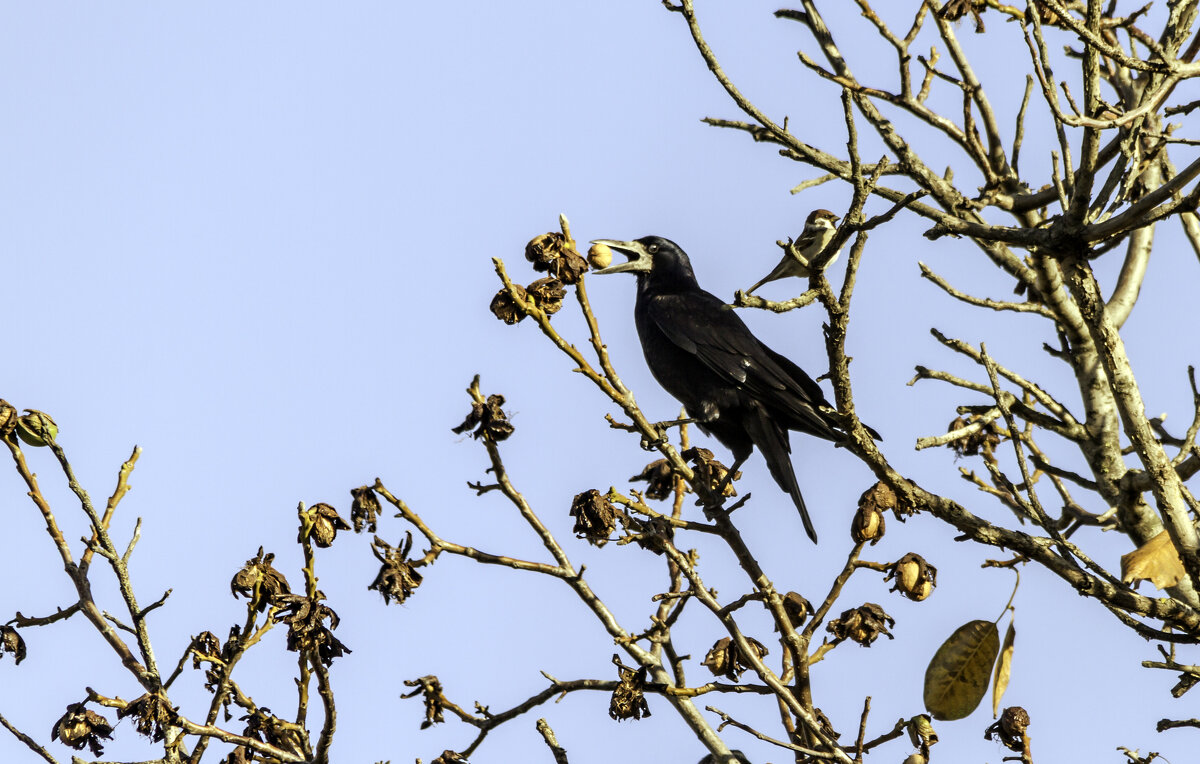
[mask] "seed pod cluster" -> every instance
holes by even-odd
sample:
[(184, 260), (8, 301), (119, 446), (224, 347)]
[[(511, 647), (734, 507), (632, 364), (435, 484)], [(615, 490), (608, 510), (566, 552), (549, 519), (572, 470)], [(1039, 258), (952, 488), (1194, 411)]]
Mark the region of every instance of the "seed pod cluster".
[[(667, 459), (659, 459), (646, 465), (642, 472), (629, 478), (630, 482), (645, 481), (647, 485), (643, 495), (648, 499), (659, 500), (665, 499), (672, 495), (675, 485), (675, 475)], [(690, 492), (685, 483), (684, 485), (685, 492)]]
[(425, 718), (421, 725), (421, 729), (426, 729), (436, 724), (444, 722), (444, 705), (445, 699), (440, 681), (436, 675), (427, 675), (411, 680), (403, 680), (403, 683), (407, 686), (416, 688), (411, 692), (402, 694), (401, 698), (409, 698), (421, 694), (423, 697), (425, 709)]
[(135, 727), (138, 733), (156, 742), (164, 740), (166, 729), (177, 725), (177, 707), (173, 707), (161, 695), (146, 693), (117, 711), (118, 720), (133, 716)]
[(351, 520), (355, 533), (361, 533), (365, 528), (368, 532), (375, 533), (377, 525), (377, 518), (381, 511), (381, 505), (371, 486), (364, 485), (351, 490), (352, 497)]
[(492, 394), (483, 402), (477, 401), (473, 402), (472, 409), (461, 425), (452, 428), (452, 433), (461, 434), (473, 430), (472, 435), (475, 439), (486, 438), (493, 442), (500, 442), (508, 438), (514, 431), (513, 425), (508, 421), (505, 413), (501, 408), (505, 401), (505, 396), (497, 394)]
[(85, 707), (84, 702), (67, 705), (66, 712), (52, 727), (52, 739), (58, 739), (64, 744), (76, 750), (81, 750), (86, 746), (91, 750), (93, 755), (99, 758), (103, 753), (103, 745), (100, 740), (111, 740), (113, 728), (105, 717)]
[[(692, 447), (681, 452), (681, 457), (692, 464), (698, 481), (702, 484), (708, 486), (709, 490), (716, 490), (725, 479), (728, 469), (724, 464), (714, 458), (714, 454), (711, 450), (699, 447)], [(740, 471), (733, 475), (723, 488), (722, 495), (726, 497), (731, 497), (738, 495), (732, 483), (741, 477)]]
[(839, 618), (831, 620), (827, 625), (827, 631), (833, 635), (836, 643), (848, 639), (868, 648), (880, 635), (895, 639), (888, 629), (895, 625), (895, 620), (887, 614), (878, 604), (866, 603), (856, 608), (844, 611)]
[(562, 233), (552, 232), (534, 237), (525, 247), (525, 257), (533, 266), (534, 270), (548, 273), (565, 284), (576, 284), (588, 268), (588, 263), (576, 250), (574, 242), (566, 238)]
[(394, 599), (401, 605), (423, 581), (423, 576), (408, 558), (414, 541), (411, 532), (407, 532), (405, 541), (398, 547), (392, 547), (376, 535), (372, 544), (372, 551), (382, 565), (374, 581), (368, 588), (380, 592), (387, 605)]
[[(717, 641), (708, 652), (702, 664), (707, 667), (714, 676), (723, 676), (735, 682), (739, 680), (741, 674), (749, 668), (751, 664), (750, 660), (728, 636)], [(768, 654), (768, 650), (763, 644), (752, 638), (746, 637), (747, 641), (759, 659)]]
[(235, 597), (243, 596), (252, 601), (256, 610), (263, 613), (277, 595), (290, 593), (290, 588), (284, 576), (272, 566), (274, 554), (264, 554), (263, 547), (259, 546), (257, 555), (246, 562), (245, 566), (237, 572), (230, 582), (231, 591)]
[[(977, 429), (971, 433), (950, 441), (946, 445), (954, 451), (957, 458), (965, 456), (974, 456), (982, 454), (985, 459), (994, 463), (995, 459), (994, 453), (995, 449), (1003, 440), (1003, 433), (994, 419), (978, 425)], [(968, 418), (958, 417), (948, 425), (947, 432), (952, 432), (983, 421), (981, 416), (973, 414)]]
[[(313, 505), (307, 510), (307, 514), (311, 521), (311, 525), (309, 529), (309, 538), (320, 548), (327, 548), (331, 546), (339, 530), (350, 530), (350, 526), (339, 516), (335, 508), (326, 503), (318, 503)], [(302, 537), (299, 541), (303, 541)]]
[(1011, 750), (1018, 752), (1024, 752), (1028, 744), (1025, 734), (1030, 724), (1030, 717), (1026, 710), (1018, 706), (1004, 708), (999, 720), (985, 730), (985, 739), (992, 740), (994, 735), (1004, 745)]
[(620, 681), (611, 698), (609, 712), (611, 718), (618, 721), (629, 719), (637, 720), (651, 715), (644, 693), (647, 673), (647, 669), (644, 665), (636, 670), (619, 664)]
[(333, 635), (332, 630), (338, 627), (340, 620), (335, 611), (316, 597), (301, 595), (282, 595), (275, 600), (279, 608), (273, 616), (273, 621), (288, 624), (287, 650), (315, 656), (322, 664), (329, 666), (335, 658), (340, 657), (352, 651)]
[(891, 591), (898, 591), (913, 601), (922, 601), (930, 595), (936, 585), (936, 568), (927, 562), (919, 554), (909, 553), (887, 567), (889, 568), (884, 580), (894, 579), (895, 582)]
[(524, 303), (527, 295), (524, 287), (514, 284), (512, 289), (518, 294), (516, 300), (507, 288), (501, 288), (492, 299), (489, 305), (489, 310), (499, 319), (505, 323), (510, 325), (518, 323), (525, 318), (527, 314), (524, 308)]
[(574, 532), (578, 538), (585, 538), (594, 546), (601, 547), (607, 544), (616, 527), (617, 511), (613, 504), (596, 489), (590, 489), (575, 496), (570, 509), (570, 516), (575, 518)]

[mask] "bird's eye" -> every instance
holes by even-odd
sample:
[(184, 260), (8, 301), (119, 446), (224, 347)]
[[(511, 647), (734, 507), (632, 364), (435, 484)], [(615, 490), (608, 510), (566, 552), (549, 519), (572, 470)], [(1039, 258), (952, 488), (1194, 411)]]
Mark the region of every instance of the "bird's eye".
[(647, 246), (647, 251), (652, 254), (657, 253), (660, 247), (656, 244), (652, 243)]

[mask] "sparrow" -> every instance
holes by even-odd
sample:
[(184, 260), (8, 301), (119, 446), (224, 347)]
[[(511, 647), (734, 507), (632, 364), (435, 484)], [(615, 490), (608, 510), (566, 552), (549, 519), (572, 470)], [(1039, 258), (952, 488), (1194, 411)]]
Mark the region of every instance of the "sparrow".
[[(806, 278), (810, 275), (809, 262), (824, 249), (833, 237), (839, 217), (829, 210), (818, 209), (811, 212), (806, 219), (804, 229), (799, 239), (785, 247), (785, 254), (779, 263), (770, 273), (747, 290), (745, 294), (750, 295), (759, 287), (768, 282), (791, 276)], [(837, 259), (839, 252), (835, 253), (825, 264), (827, 266)]]

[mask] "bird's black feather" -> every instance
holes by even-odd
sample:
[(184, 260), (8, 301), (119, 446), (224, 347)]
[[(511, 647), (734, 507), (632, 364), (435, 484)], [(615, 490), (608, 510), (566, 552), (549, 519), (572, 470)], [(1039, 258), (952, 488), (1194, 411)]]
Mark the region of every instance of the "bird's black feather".
[(814, 543), (817, 538), (795, 476), (790, 457), (789, 430), (802, 431), (833, 442), (844, 439), (840, 424), (818, 384), (793, 362), (763, 345), (731, 307), (699, 286), (687, 256), (674, 242), (652, 235), (633, 242), (649, 255), (649, 267), (638, 270), (635, 322), (649, 369), (663, 388), (681, 402), (702, 429), (730, 449), (739, 464), (757, 447), (764, 456), (773, 479), (791, 496)]

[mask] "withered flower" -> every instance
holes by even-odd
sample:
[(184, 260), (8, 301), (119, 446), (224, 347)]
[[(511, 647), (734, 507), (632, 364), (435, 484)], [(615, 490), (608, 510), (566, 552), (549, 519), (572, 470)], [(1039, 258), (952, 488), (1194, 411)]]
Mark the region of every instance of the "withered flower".
[(985, 730), (985, 739), (992, 740), (995, 735), (1002, 744), (1011, 750), (1018, 752), (1023, 752), (1027, 744), (1025, 733), (1030, 724), (1030, 717), (1026, 710), (1018, 706), (1006, 707), (999, 719)]
[[(326, 503), (318, 503), (311, 506), (307, 511), (312, 523), (309, 529), (309, 536), (319, 548), (328, 548), (334, 542), (338, 530), (349, 530), (350, 526), (339, 516), (335, 508)], [(299, 538), (297, 542), (302, 542), (304, 538)]]
[[(310, 598), (303, 595), (281, 595), (275, 599), (279, 608), (272, 618), (277, 622), (286, 623), (289, 627), (286, 647), (290, 651), (311, 654), (315, 652), (320, 662), (328, 667), (335, 658), (353, 652), (332, 634), (332, 630), (338, 627), (340, 620), (335, 611), (319, 600), (320, 593), (316, 597)], [(325, 625), (327, 619), (330, 625)]]
[(870, 542), (873, 546), (883, 537), (886, 527), (884, 509), (894, 509), (896, 505), (896, 497), (893, 489), (879, 481), (861, 495), (855, 515), (852, 521), (851, 532), (852, 539), (857, 543)]
[(838, 619), (831, 620), (827, 625), (827, 631), (834, 635), (835, 643), (849, 639), (863, 646), (869, 646), (882, 634), (890, 639), (894, 638), (887, 629), (896, 623), (879, 605), (865, 602), (862, 606), (844, 611)]
[(609, 540), (616, 527), (616, 507), (596, 489), (591, 489), (575, 496), (570, 509), (570, 516), (575, 518), (574, 532), (578, 538), (586, 538), (592, 544), (598, 547), (604, 546)]
[[(728, 469), (725, 465), (715, 459), (712, 450), (699, 447), (692, 447), (681, 452), (681, 457), (692, 464), (697, 479), (711, 490), (715, 490), (725, 479)], [(722, 495), (728, 497), (737, 496), (733, 483), (742, 476), (740, 470), (725, 484)]]
[[(1003, 438), (1001, 430), (993, 419), (971, 434), (960, 437), (945, 444), (955, 452), (956, 457), (983, 455), (988, 461), (994, 461), (994, 450), (1002, 442)], [(978, 415), (972, 414), (967, 420), (959, 416), (951, 422), (947, 428), (947, 432), (953, 432), (983, 419)]]
[(128, 704), (117, 712), (118, 720), (131, 716), (135, 717), (135, 727), (138, 732), (156, 742), (162, 741), (165, 735), (164, 728), (176, 724), (178, 707), (172, 707), (162, 696), (147, 693)]
[(16, 426), (18, 416), (16, 408), (5, 400), (0, 399), (0, 439), (7, 438)]
[(221, 654), (221, 645), (219, 639), (211, 632), (205, 631), (192, 638), (191, 650), (194, 669), (201, 669), (201, 662), (203, 657), (219, 657)]
[(436, 724), (444, 722), (444, 704), (445, 700), (439, 678), (434, 675), (427, 675), (413, 680), (404, 680), (404, 685), (416, 688), (410, 693), (402, 694), (400, 698), (410, 698), (419, 694), (423, 696), (426, 717), (419, 728), (426, 729)]
[(620, 664), (615, 655), (614, 660), (619, 669), (620, 683), (614, 691), (610, 701), (609, 715), (615, 720), (620, 721), (627, 719), (638, 720), (652, 715), (644, 696), (644, 690), (646, 682), (647, 668), (643, 666), (635, 670)]
[(368, 588), (380, 592), (388, 605), (393, 599), (402, 604), (422, 582), (423, 577), (407, 558), (413, 544), (412, 532), (407, 532), (405, 541), (397, 548), (391, 546), (379, 537), (375, 536), (372, 545), (372, 551), (381, 563), (381, 568), (374, 581)]
[(97, 713), (86, 708), (83, 702), (67, 705), (66, 712), (52, 727), (52, 739), (58, 739), (64, 744), (76, 750), (82, 750), (86, 744), (90, 749), (93, 755), (99, 757), (103, 752), (101, 739), (110, 740), (113, 729), (106, 718)]
[(532, 297), (537, 305), (548, 315), (552, 315), (558, 312), (562, 306), (562, 301), (566, 294), (565, 288), (559, 279), (552, 277), (547, 277), (529, 284), (526, 288), (527, 294)]
[(474, 402), (471, 411), (461, 425), (452, 429), (453, 433), (460, 434), (473, 430), (472, 435), (476, 440), (485, 437), (494, 442), (500, 442), (508, 438), (514, 431), (513, 425), (508, 421), (505, 413), (501, 408), (505, 401), (504, 395), (494, 394), (487, 397), (486, 402)]
[(360, 533), (365, 528), (370, 532), (376, 532), (378, 516), (381, 512), (381, 505), (371, 486), (365, 485), (351, 490), (353, 501), (351, 511), (351, 520), (355, 533)]
[(898, 591), (913, 601), (922, 601), (928, 597), (936, 585), (936, 568), (925, 561), (921, 556), (914, 553), (908, 553), (890, 566), (884, 580), (896, 579), (891, 591)]
[[(738, 681), (743, 672), (750, 668), (750, 661), (728, 636), (717, 641), (707, 654), (702, 664), (707, 667), (714, 676), (724, 676), (734, 682)], [(768, 653), (768, 649), (755, 639), (747, 637), (747, 641), (760, 659)]]
[(294, 754), (303, 755), (308, 745), (308, 737), (304, 727), (275, 716), (268, 707), (259, 707), (241, 719), (247, 722), (243, 735), (250, 737)]
[[(675, 483), (675, 475), (667, 459), (659, 459), (647, 465), (642, 472), (629, 478), (630, 481), (644, 481), (648, 483), (644, 493), (646, 498), (656, 500), (666, 499), (673, 494)], [(690, 491), (685, 484), (685, 492)]]
[(515, 300), (507, 288), (501, 288), (492, 299), (489, 305), (489, 309), (497, 318), (510, 325), (518, 323), (525, 318), (527, 314), (524, 308), (526, 293), (525, 288), (514, 283), (513, 288), (520, 300)]
[(545, 272), (567, 284), (577, 283), (582, 275), (588, 268), (587, 262), (575, 248), (574, 242), (567, 239), (562, 233), (551, 232), (534, 237), (527, 245), (525, 251), (525, 258), (532, 263), (534, 271)]
[(26, 647), (23, 639), (14, 627), (6, 625), (0, 625), (0, 658), (2, 658), (4, 653), (10, 653), (14, 654), (15, 663), (18, 664), (23, 661), (26, 656)]
[(54, 441), (58, 433), (58, 426), (48, 414), (34, 409), (24, 409), (27, 413), (18, 419), (15, 424), (15, 431), (19, 438), (27, 444), (34, 447), (43, 447)]
[(967, 13), (971, 14), (974, 20), (976, 33), (983, 33), (985, 29), (981, 14), (987, 7), (986, 0), (949, 0), (946, 4), (934, 12), (941, 18), (950, 21), (957, 21), (964, 17)]
[(284, 576), (271, 566), (274, 558), (274, 553), (264, 555), (262, 547), (260, 545), (257, 555), (246, 562), (245, 566), (235, 574), (230, 585), (234, 596), (245, 596), (253, 602), (256, 610), (262, 612), (271, 604), (271, 600), (278, 595), (290, 593), (290, 588)]
[[(797, 592), (792, 591), (783, 596), (783, 607), (794, 630), (799, 629), (812, 611), (811, 603), (805, 598)], [(778, 625), (775, 630), (778, 631)]]

